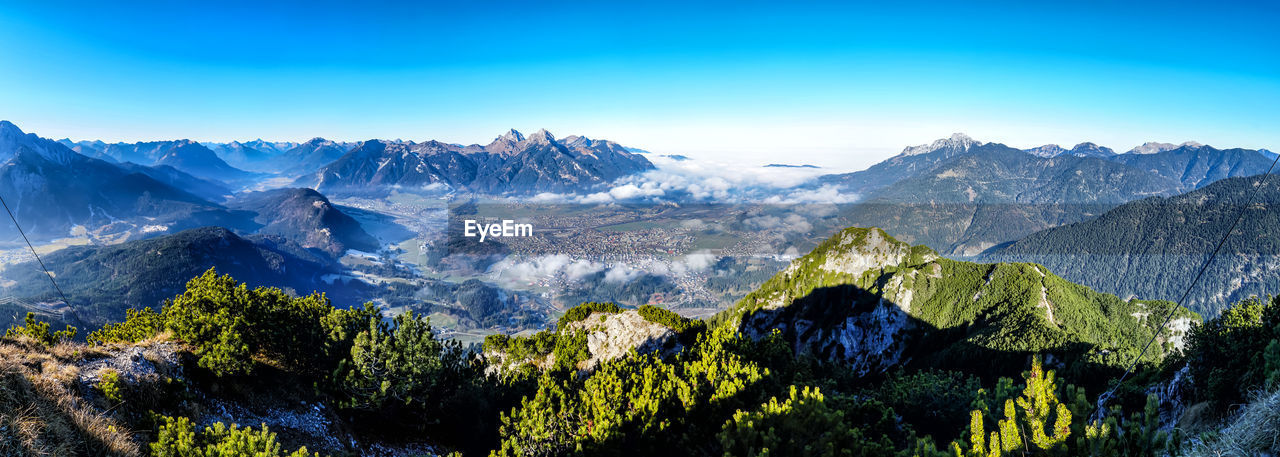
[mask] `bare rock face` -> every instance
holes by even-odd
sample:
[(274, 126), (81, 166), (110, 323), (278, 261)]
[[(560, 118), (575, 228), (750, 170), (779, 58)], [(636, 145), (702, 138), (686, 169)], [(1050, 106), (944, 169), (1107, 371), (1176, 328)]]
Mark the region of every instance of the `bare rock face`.
[[(558, 366), (557, 354), (561, 347), (585, 348), (587, 357), (573, 367), (580, 371), (591, 371), (604, 362), (623, 358), (634, 352), (640, 354), (657, 353), (664, 357), (678, 353), (683, 349), (679, 333), (665, 325), (648, 320), (635, 310), (627, 310), (620, 312), (594, 312), (582, 320), (568, 323), (557, 331), (557, 349), (546, 353), (528, 355), (518, 358), (500, 350), (487, 350), (484, 354), (487, 361), (486, 373), (499, 374), (517, 369), (526, 365), (531, 365), (541, 370), (546, 370)], [(582, 355), (576, 349), (572, 349), (572, 355)]]
[(100, 382), (105, 373), (114, 372), (126, 383), (135, 385), (142, 383), (157, 382), (167, 377), (182, 377), (181, 345), (170, 342), (161, 342), (150, 344), (126, 345), (107, 352), (108, 357), (87, 361), (79, 372), (79, 381), (84, 387), (92, 386)]
[[(820, 266), (823, 270), (851, 275), (857, 277), (870, 270), (899, 265), (908, 261), (911, 251), (910, 245), (889, 238), (882, 230), (873, 229), (860, 232), (854, 231), (846, 231), (842, 233), (838, 245), (832, 248), (837, 252), (829, 254)], [(929, 261), (938, 256), (932, 254), (924, 261)]]
[(629, 310), (621, 313), (594, 313), (585, 320), (569, 324), (564, 332), (585, 332), (590, 358), (579, 364), (578, 369), (592, 369), (602, 362), (621, 358), (629, 354), (633, 349), (639, 353), (659, 351), (665, 353), (679, 352), (680, 345), (677, 341), (677, 333), (668, 327), (647, 320), (634, 311)]

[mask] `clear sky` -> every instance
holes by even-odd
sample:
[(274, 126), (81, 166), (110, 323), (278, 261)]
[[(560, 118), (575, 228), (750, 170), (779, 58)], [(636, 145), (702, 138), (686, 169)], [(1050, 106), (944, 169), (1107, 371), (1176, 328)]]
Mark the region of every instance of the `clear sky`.
[(581, 134), (660, 152), (761, 162), (807, 162), (839, 168), (860, 168), (916, 144), (958, 132), (1019, 147), (1092, 141), (1123, 151), (1147, 140), (1280, 149), (1280, 40), (1275, 31), (1280, 12), (1275, 3), (1069, 2), (1061, 7), (1032, 2), (942, 4), (926, 2), (825, 3), (736, 1), (720, 3), (586, 2), (461, 0), (411, 6), (380, 2), (218, 3), (218, 8), (189, 2), (95, 2), (6, 2), (0, 6), (0, 117), (45, 137), (119, 141), (184, 138), (208, 141), (263, 138), (284, 140), (396, 138), (484, 144), (509, 127), (529, 131), (544, 127), (559, 136)]

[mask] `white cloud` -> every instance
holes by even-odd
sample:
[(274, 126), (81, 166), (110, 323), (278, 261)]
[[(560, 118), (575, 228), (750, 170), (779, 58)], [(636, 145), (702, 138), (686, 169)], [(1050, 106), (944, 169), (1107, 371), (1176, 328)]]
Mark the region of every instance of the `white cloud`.
[(855, 194), (841, 192), (836, 185), (817, 185), (813, 180), (829, 171), (823, 169), (750, 166), (731, 163), (702, 161), (690, 159), (679, 160), (664, 156), (647, 155), (657, 168), (646, 172), (621, 178), (610, 189), (584, 195), (543, 193), (531, 198), (534, 202), (556, 202), (594, 204), (629, 201), (680, 202), (686, 201), (709, 202), (793, 204), (800, 203), (845, 203), (857, 200)]
[(673, 259), (648, 258), (632, 263), (618, 262), (607, 264), (586, 259), (574, 259), (562, 254), (523, 258), (513, 255), (507, 257), (491, 266), (487, 272), (495, 279), (503, 282), (526, 283), (551, 280), (560, 277), (573, 281), (580, 281), (589, 276), (604, 271), (604, 280), (611, 282), (628, 282), (644, 274), (661, 275), (680, 275), (701, 272), (713, 265), (719, 258), (709, 251), (703, 250)]

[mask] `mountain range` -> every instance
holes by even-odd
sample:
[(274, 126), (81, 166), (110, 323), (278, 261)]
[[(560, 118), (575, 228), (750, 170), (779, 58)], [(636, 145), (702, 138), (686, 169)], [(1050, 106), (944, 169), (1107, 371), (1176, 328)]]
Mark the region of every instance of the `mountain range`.
[(289, 142), (269, 142), (259, 139), (245, 142), (234, 141), (227, 143), (218, 143), (210, 142), (202, 143), (203, 146), (213, 151), (230, 165), (243, 170), (268, 172), (273, 171), (271, 167), (263, 165), (268, 161), (297, 146), (297, 143)]
[(570, 136), (558, 140), (544, 129), (528, 137), (515, 130), (511, 130), (487, 145), (464, 146), (433, 141), (422, 143), (374, 140), (359, 143), (345, 154), (312, 175), (299, 178), (294, 184), (314, 188), (326, 193), (360, 192), (392, 187), (453, 189), (492, 194), (529, 194), (543, 192), (584, 192), (627, 175), (653, 169), (653, 165), (640, 154), (631, 152), (614, 142)]
[[(0, 190), (6, 202), (30, 237), (37, 240), (71, 236), (73, 229), (140, 236), (150, 232), (176, 231), (210, 224), (240, 229), (252, 225), (251, 214), (233, 211), (181, 189), (187, 184), (161, 182), (184, 180), (186, 175), (173, 168), (142, 169), (132, 165), (121, 166), (82, 155), (57, 142), (24, 133), (12, 123), (0, 120)], [(18, 234), (9, 220), (4, 222), (6, 240), (18, 240)], [(221, 192), (209, 186), (215, 184), (194, 180), (190, 185), (204, 192)]]
[(63, 145), (76, 148), (81, 154), (114, 162), (130, 162), (147, 166), (167, 165), (194, 176), (235, 184), (245, 184), (261, 176), (231, 166), (216, 153), (200, 143), (189, 140), (160, 141), (131, 143), (104, 143), (100, 141), (89, 141), (73, 142), (65, 139), (60, 141)]
[(1110, 150), (1087, 142), (1068, 150), (1051, 145), (1024, 151), (996, 143), (982, 143), (960, 134), (930, 144), (906, 148), (903, 152), (864, 171), (820, 177), (819, 183), (837, 185), (845, 192), (859, 193), (860, 200), (847, 214), (854, 225), (882, 227), (911, 242), (926, 244), (947, 255), (975, 255), (989, 248), (1052, 227), (1085, 220), (1123, 203), (1151, 196), (1172, 196), (1226, 177), (1263, 173), (1271, 162), (1263, 152), (1245, 149), (1220, 150), (1193, 142), (1171, 147), (1150, 145), (1124, 154), (1110, 154)]

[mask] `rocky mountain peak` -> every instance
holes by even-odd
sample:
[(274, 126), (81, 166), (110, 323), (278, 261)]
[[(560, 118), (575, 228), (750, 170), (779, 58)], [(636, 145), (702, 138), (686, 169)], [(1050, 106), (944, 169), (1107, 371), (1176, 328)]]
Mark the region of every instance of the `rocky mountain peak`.
[(559, 142), (567, 147), (574, 147), (587, 146), (591, 144), (592, 140), (586, 137), (577, 135), (570, 135), (566, 137), (559, 140)]
[(1103, 157), (1110, 156), (1115, 154), (1113, 150), (1109, 148), (1101, 146), (1091, 142), (1083, 142), (1074, 146), (1069, 152), (1072, 155), (1082, 157)]
[(1056, 144), (1047, 144), (1037, 147), (1024, 150), (1026, 152), (1035, 156), (1048, 158), (1051, 157), (1055, 157), (1064, 153), (1068, 152), (1068, 150)]
[(77, 154), (62, 144), (54, 141), (41, 138), (34, 134), (27, 134), (14, 124), (8, 121), (0, 121), (0, 162), (16, 155), (19, 149), (25, 148), (42, 157), (57, 163), (68, 164)]
[(508, 132), (496, 138), (489, 144), (484, 147), (484, 150), (490, 153), (505, 156), (513, 155), (519, 152), (518, 145), (526, 140), (525, 136), (515, 129), (510, 129)]
[(1165, 143), (1157, 142), (1147, 142), (1128, 151), (1129, 154), (1154, 154), (1177, 149), (1182, 147), (1186, 147), (1195, 149), (1203, 146), (1202, 144), (1194, 141), (1187, 141), (1180, 144)]
[(14, 124), (12, 122), (5, 120), (0, 120), (0, 135), (6, 136), (13, 135), (24, 135), (24, 132)]
[(541, 129), (536, 132), (527, 138), (528, 143), (532, 144), (545, 145), (555, 144), (556, 140), (554, 136), (545, 129)]
[(943, 151), (952, 154), (967, 152), (970, 148), (983, 144), (962, 133), (954, 133), (950, 137), (934, 141), (930, 144), (924, 145), (911, 146), (904, 149), (900, 156), (906, 156), (916, 155)]
[(507, 132), (500, 136), (495, 139), (494, 142), (508, 142), (513, 143), (523, 141), (525, 140), (525, 136), (522, 133), (515, 129), (509, 129)]

